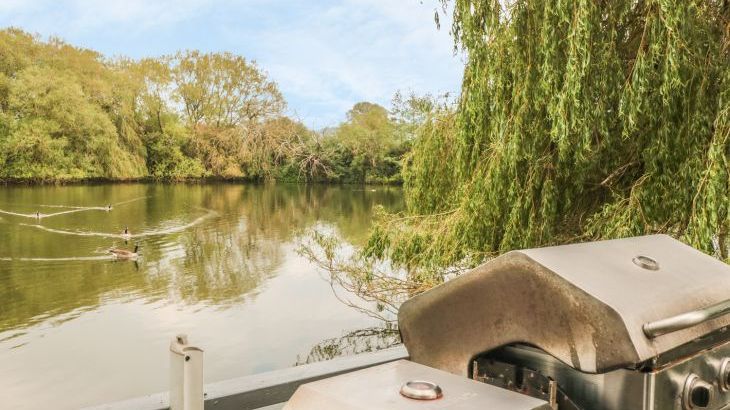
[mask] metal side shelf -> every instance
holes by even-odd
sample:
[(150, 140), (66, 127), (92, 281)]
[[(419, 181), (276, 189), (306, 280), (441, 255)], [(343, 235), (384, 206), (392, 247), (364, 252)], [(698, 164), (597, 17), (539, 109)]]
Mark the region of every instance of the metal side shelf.
[[(205, 385), (205, 409), (222, 410), (279, 410), (300, 385), (336, 375), (406, 358), (408, 354), (403, 345), (371, 353), (366, 353), (274, 371), (231, 379)], [(137, 398), (89, 407), (83, 410), (169, 410), (169, 394), (165, 392), (153, 394)]]

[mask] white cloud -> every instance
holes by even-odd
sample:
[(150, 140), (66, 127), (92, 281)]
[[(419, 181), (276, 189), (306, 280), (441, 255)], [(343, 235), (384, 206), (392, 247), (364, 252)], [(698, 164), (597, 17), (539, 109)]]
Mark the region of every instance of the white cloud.
[(208, 0), (129, 0), (119, 1), (73, 0), (58, 1), (50, 0), (1, 0), (0, 10), (10, 22), (10, 25), (17, 25), (34, 31), (64, 35), (77, 35), (85, 33), (92, 33), (97, 30), (107, 30), (114, 27), (121, 28), (120, 35), (125, 35), (133, 31), (173, 24), (195, 15), (196, 12), (211, 4)]
[[(432, 92), (458, 91), (462, 62), (451, 54), (452, 41), (446, 30), (437, 31), (433, 19), (433, 8), (410, 1), (395, 2), (382, 0), (348, 0), (323, 9), (315, 9), (298, 19), (298, 24), (279, 25), (274, 24), (257, 33), (255, 42), (260, 45), (257, 50), (259, 60), (290, 98), (305, 100), (332, 108), (328, 114), (317, 118), (306, 115), (308, 124), (315, 126), (331, 125), (344, 117), (344, 113), (356, 102), (366, 100), (387, 105), (395, 90), (408, 89), (421, 93)], [(246, 28), (228, 32), (232, 42), (249, 34)]]
[(42, 1), (34, 0), (3, 0), (0, 4), (0, 13), (6, 14), (10, 14), (25, 13), (33, 10), (37, 8), (41, 5)]
[(437, 32), (433, 18), (434, 9), (439, 6), (436, 0), (422, 4), (417, 0), (354, 0), (303, 2), (292, 0), (137, 0), (115, 1), (73, 0), (0, 0), (0, 25), (12, 25), (45, 35), (58, 35), (72, 43), (97, 49), (108, 54), (137, 56), (170, 53), (179, 49), (192, 48), (215, 51), (227, 50), (253, 59), (276, 80), (289, 103), (290, 110), (311, 126), (322, 127), (337, 124), (354, 103), (365, 100), (387, 105), (396, 90), (413, 90), (419, 93), (458, 91), (463, 63), (451, 55), (453, 44), (448, 32), (449, 21), (442, 21), (442, 29)]
[(147, 0), (106, 1), (84, 0), (74, 0), (69, 3), (70, 14), (74, 17), (67, 23), (79, 31), (86, 31), (98, 29), (110, 25), (116, 25), (121, 24), (137, 30), (162, 25), (174, 23), (193, 15), (195, 11), (204, 6), (205, 2), (198, 0), (184, 0), (180, 1), (164, 0), (151, 1)]

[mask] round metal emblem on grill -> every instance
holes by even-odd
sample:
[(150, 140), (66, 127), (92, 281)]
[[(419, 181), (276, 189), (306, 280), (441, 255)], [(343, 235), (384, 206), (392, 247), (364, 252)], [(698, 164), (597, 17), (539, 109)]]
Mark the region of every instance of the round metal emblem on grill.
[(657, 261), (650, 257), (642, 255), (638, 255), (631, 260), (636, 265), (644, 269), (650, 270), (654, 271), (659, 270), (659, 265)]
[(402, 386), (400, 390), (400, 394), (408, 398), (419, 400), (433, 400), (442, 397), (442, 389), (437, 384), (427, 381), (409, 381)]

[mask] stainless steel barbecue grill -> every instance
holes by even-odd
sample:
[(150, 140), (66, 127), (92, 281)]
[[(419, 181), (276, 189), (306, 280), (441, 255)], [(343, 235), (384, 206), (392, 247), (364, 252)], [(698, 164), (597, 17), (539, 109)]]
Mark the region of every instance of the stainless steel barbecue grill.
[[(406, 302), (398, 313), (401, 334), (411, 361), (423, 366), (415, 371), (438, 379), (442, 370), (471, 383), (480, 382), (512, 392), (514, 399), (530, 396), (540, 401), (490, 409), (544, 408), (598, 410), (730, 409), (730, 266), (666, 236), (658, 235), (509, 252), (470, 272)], [(331, 408), (415, 408), (421, 405), (439, 409), (437, 402), (419, 401), (390, 392), (409, 380), (398, 380), (398, 367), (383, 367), (382, 374), (389, 377), (387, 384), (381, 376), (378, 387), (361, 397), (370, 403), (353, 407), (341, 405)], [(358, 379), (357, 372), (350, 375), (350, 392), (371, 389), (366, 372)], [(288, 409), (306, 409), (306, 384), (294, 397)], [(326, 380), (330, 387), (323, 390), (335, 396), (340, 378)], [(320, 397), (319, 408), (328, 402), (327, 394)], [(449, 388), (444, 388), (441, 400), (449, 399)], [(467, 390), (475, 385), (459, 386)], [(463, 408), (449, 403), (449, 408)]]

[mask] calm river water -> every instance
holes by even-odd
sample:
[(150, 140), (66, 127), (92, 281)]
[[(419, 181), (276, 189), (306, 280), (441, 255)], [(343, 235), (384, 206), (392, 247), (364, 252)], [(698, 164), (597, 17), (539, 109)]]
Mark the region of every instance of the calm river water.
[[(333, 231), (350, 243), (359, 244), (366, 237), (374, 205), (397, 211), (402, 205), (401, 192), (398, 188), (220, 184), (200, 185), (113, 184), (55, 187), (0, 187), (0, 407), (9, 409), (76, 408), (167, 390), (169, 341), (177, 333), (188, 333), (191, 342), (205, 349), (205, 377), (208, 382), (293, 366), (297, 363), (393, 344), (394, 337), (376, 329), (383, 324), (343, 304), (335, 296), (325, 274), (295, 252), (305, 231), (317, 227)], [(110, 247), (132, 248), (139, 243), (142, 256), (137, 262), (111, 260), (105, 252)], [(120, 234), (126, 225), (133, 236), (126, 241)]]

